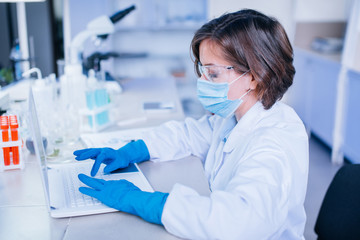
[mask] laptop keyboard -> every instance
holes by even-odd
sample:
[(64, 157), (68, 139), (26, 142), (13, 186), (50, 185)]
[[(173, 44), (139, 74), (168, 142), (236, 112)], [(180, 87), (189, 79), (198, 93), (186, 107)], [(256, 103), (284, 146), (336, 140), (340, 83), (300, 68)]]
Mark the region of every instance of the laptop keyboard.
[(62, 175), (65, 183), (67, 185), (68, 193), (67, 199), (68, 199), (67, 205), (72, 208), (79, 207), (91, 206), (96, 205), (100, 205), (101, 203), (100, 201), (87, 195), (81, 193), (78, 189), (82, 186), (87, 187), (87, 186), (82, 183), (78, 178), (78, 174), (81, 173), (86, 173), (90, 171), (89, 166), (81, 166), (81, 164), (78, 165), (80, 166), (75, 166), (77, 167), (63, 169)]

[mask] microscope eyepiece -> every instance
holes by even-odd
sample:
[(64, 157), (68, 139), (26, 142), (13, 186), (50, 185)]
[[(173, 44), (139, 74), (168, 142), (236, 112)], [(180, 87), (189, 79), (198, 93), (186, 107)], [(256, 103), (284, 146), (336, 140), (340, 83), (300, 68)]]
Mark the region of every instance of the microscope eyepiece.
[(128, 14), (134, 10), (135, 10), (135, 5), (133, 5), (123, 10), (121, 10), (114, 14), (110, 17), (111, 22), (115, 24), (117, 22), (127, 15)]

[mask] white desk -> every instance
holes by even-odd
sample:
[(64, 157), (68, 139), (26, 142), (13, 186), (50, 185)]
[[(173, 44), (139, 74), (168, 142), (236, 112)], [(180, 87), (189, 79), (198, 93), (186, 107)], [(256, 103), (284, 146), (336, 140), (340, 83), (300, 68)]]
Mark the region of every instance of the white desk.
[[(27, 155), (26, 166), (24, 170), (6, 171), (0, 174), (0, 239), (75, 239), (73, 240), (83, 239), (178, 239), (167, 233), (163, 226), (149, 223), (136, 216), (120, 212), (69, 218), (54, 219), (49, 216), (47, 210), (38, 166), (35, 161), (35, 156)], [(209, 195), (208, 185), (204, 175), (202, 165), (199, 159), (192, 157), (181, 159), (181, 160), (162, 163), (144, 162), (139, 165), (144, 174), (147, 178), (155, 191), (169, 192), (175, 183), (181, 183), (193, 188), (203, 195)]]
[[(39, 239), (43, 240), (48, 239), (126, 239), (178, 239), (168, 233), (162, 226), (149, 223), (135, 216), (120, 212), (60, 219), (54, 219), (50, 217), (47, 211), (39, 170), (35, 157), (25, 149), (25, 169), (19, 170), (7, 171), (0, 173), (0, 239)], [(128, 117), (135, 116), (146, 116), (146, 121), (137, 123), (127, 126), (117, 126), (109, 127), (106, 131), (138, 127), (153, 126), (172, 119), (181, 121), (184, 117), (180, 102), (177, 96), (174, 80), (135, 79), (122, 83), (124, 91), (120, 97), (124, 105), (119, 107), (119, 111), (123, 111)], [(175, 183), (181, 183), (193, 188), (203, 195), (209, 195), (209, 190), (200, 159), (189, 157), (181, 160), (162, 163), (143, 162), (139, 166), (155, 191), (169, 192)], [(147, 101), (163, 101), (170, 100), (175, 101), (176, 111), (162, 114), (150, 114), (142, 111), (142, 102)]]

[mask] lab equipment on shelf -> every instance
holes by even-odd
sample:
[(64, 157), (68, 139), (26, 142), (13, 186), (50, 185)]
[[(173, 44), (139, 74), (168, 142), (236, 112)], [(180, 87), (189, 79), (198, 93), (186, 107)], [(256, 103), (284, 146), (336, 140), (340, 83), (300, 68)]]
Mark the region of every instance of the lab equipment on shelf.
[(0, 151), (1, 159), (0, 168), (0, 172), (10, 169), (24, 169), (24, 163), (21, 149), (22, 145), (22, 141), (19, 135), (19, 125), (17, 115), (11, 115), (9, 116), (0, 116), (0, 123), (1, 133), (2, 137), (0, 143), (1, 153)]
[(94, 70), (89, 70), (89, 76), (87, 80), (87, 88), (85, 94), (86, 104), (86, 108), (82, 108), (79, 112), (81, 116), (80, 117), (81, 123), (80, 121), (82, 131), (88, 131), (95, 132), (99, 131), (112, 124), (112, 121), (110, 121), (109, 112), (111, 108), (110, 100), (109, 99), (109, 95), (104, 85), (97, 81)]

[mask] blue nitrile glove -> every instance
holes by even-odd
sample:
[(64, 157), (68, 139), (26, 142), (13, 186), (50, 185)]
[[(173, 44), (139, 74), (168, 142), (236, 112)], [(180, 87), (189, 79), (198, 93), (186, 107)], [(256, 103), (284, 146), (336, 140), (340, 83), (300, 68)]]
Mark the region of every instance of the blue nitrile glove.
[(161, 219), (162, 214), (165, 203), (169, 194), (160, 192), (146, 192), (142, 191), (132, 183), (126, 180), (112, 180), (108, 181), (101, 179), (93, 178), (83, 174), (79, 174), (78, 177), (84, 184), (90, 187), (80, 187), (79, 190), (82, 193), (98, 199), (105, 204), (120, 211), (136, 215), (151, 223), (162, 224)]
[(76, 155), (76, 160), (85, 160), (90, 158), (95, 160), (94, 164), (91, 171), (91, 176), (95, 176), (98, 171), (102, 162), (107, 165), (104, 169), (104, 173), (109, 173), (120, 168), (125, 168), (131, 163), (138, 163), (150, 159), (149, 152), (146, 145), (143, 140), (137, 140), (129, 143), (117, 150), (110, 148), (91, 148), (74, 151), (73, 155)]

